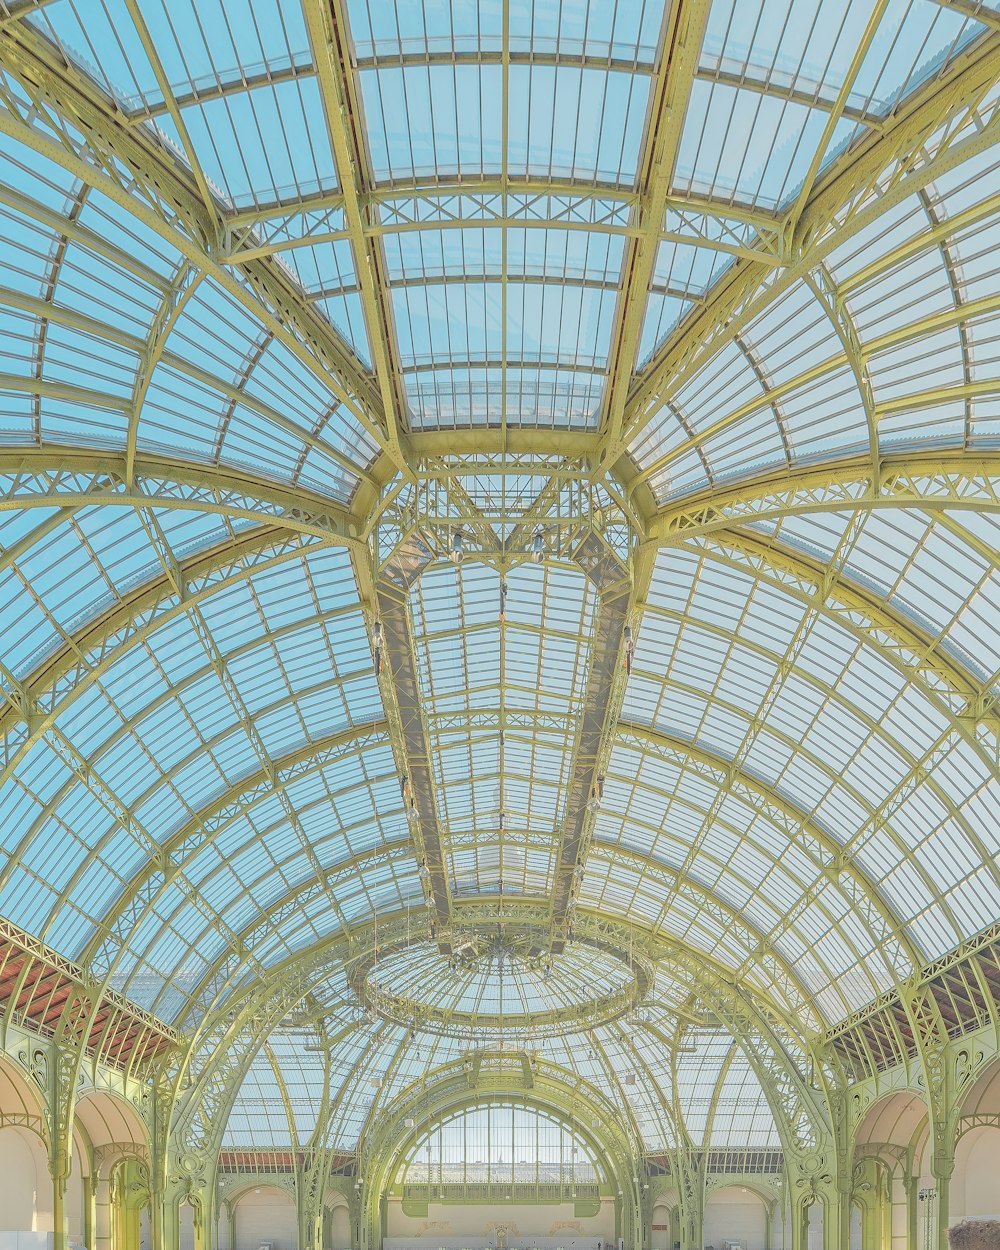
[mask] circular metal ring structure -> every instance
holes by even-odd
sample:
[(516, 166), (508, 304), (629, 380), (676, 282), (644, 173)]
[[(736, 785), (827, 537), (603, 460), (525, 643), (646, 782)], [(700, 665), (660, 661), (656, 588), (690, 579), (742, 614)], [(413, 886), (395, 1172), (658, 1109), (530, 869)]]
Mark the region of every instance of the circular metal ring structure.
[(618, 1019), (644, 1004), (653, 987), (656, 972), (650, 959), (634, 948), (624, 928), (620, 942), (588, 933), (572, 938), (558, 955), (548, 952), (544, 933), (529, 923), (511, 922), (463, 926), (452, 931), (451, 954), (442, 953), (435, 941), (424, 934), (397, 936), (359, 956), (348, 967), (348, 982), (363, 1008), (413, 1031), (481, 1041), (515, 1039), (520, 1043), (536, 1038), (581, 1032)]

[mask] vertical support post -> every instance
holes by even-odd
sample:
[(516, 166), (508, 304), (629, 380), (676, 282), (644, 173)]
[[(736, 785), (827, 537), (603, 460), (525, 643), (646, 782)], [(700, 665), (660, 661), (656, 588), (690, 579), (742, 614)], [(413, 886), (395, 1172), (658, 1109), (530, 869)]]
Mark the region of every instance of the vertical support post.
[(764, 1241), (763, 1250), (772, 1250), (773, 1242), (773, 1225), (774, 1217), (777, 1206), (776, 1201), (771, 1201), (765, 1205), (765, 1218)]
[(92, 1239), (88, 1239), (87, 1245), (92, 1250), (113, 1250), (112, 1239), (112, 1188), (110, 1177), (99, 1171), (92, 1179), (93, 1201), (93, 1220)]
[(83, 1238), (85, 1246), (90, 1250), (95, 1246), (95, 1202), (96, 1176), (92, 1173), (82, 1179), (83, 1193)]
[(705, 1160), (703, 1151), (688, 1148), (675, 1151), (675, 1170), (678, 1180), (681, 1233), (680, 1240), (681, 1250), (703, 1250), (704, 1241), (705, 1187)]
[(809, 1236), (810, 1209), (814, 1201), (813, 1197), (804, 1195), (797, 1197), (793, 1195), (791, 1200), (790, 1211), (791, 1250), (808, 1250)]
[(57, 1161), (53, 1165), (51, 1170), (53, 1193), (53, 1250), (67, 1250), (68, 1244), (68, 1214), (66, 1208), (67, 1177), (61, 1170)]

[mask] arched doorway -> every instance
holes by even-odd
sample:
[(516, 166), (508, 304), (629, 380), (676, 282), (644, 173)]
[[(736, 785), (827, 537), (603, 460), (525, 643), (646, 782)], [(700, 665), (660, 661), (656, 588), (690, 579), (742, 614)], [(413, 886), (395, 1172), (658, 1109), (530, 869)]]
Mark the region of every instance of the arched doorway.
[(447, 1111), (422, 1126), (415, 1126), (380, 1199), (383, 1244), (391, 1250), (454, 1242), (470, 1247), (516, 1247), (552, 1244), (587, 1246), (613, 1244), (617, 1236), (618, 1184), (591, 1130), (549, 1108), (521, 1099), (499, 1096)]
[(966, 1217), (1000, 1216), (1000, 1188), (997, 1183), (1000, 1172), (1000, 1059), (988, 1065), (972, 1085), (963, 1101), (958, 1125), (955, 1158), (955, 1167), (951, 1182), (949, 1213), (954, 1224)]
[(914, 1090), (901, 1090), (877, 1101), (867, 1110), (856, 1131), (854, 1164), (856, 1181), (855, 1202), (861, 1226), (856, 1234), (865, 1250), (902, 1246), (920, 1246), (928, 1210), (921, 1211), (918, 1195), (925, 1194), (924, 1203), (930, 1202), (934, 1186), (929, 1172), (927, 1107), (922, 1094)]
[(652, 1209), (651, 1228), (651, 1250), (671, 1250), (673, 1244), (672, 1229), (672, 1208), (667, 1202), (657, 1201)]
[(53, 1193), (44, 1134), (43, 1108), (40, 1095), (28, 1079), (12, 1062), (0, 1056), (0, 1232), (53, 1232)]
[(297, 1216), (294, 1199), (288, 1191), (275, 1186), (257, 1185), (233, 1197), (235, 1242), (233, 1250), (256, 1250), (263, 1245), (270, 1245), (273, 1250), (297, 1250), (298, 1244)]
[(348, 1250), (353, 1244), (350, 1210), (347, 1200), (339, 1193), (328, 1200), (327, 1211), (327, 1226), (324, 1237), (324, 1250)]
[(750, 1188), (738, 1186), (723, 1186), (709, 1191), (706, 1198), (704, 1226), (704, 1243), (715, 1246), (737, 1242), (743, 1243), (745, 1250), (767, 1250), (769, 1205), (762, 1196)]
[[(146, 1125), (134, 1107), (125, 1099), (108, 1091), (89, 1090), (79, 1098), (76, 1108), (76, 1131), (86, 1145), (84, 1156), (87, 1160), (85, 1183), (93, 1198), (92, 1227), (83, 1227), (83, 1239), (89, 1250), (142, 1250), (144, 1231), (146, 1250), (149, 1243), (148, 1139)], [(74, 1229), (71, 1219), (69, 1231), (72, 1236)]]

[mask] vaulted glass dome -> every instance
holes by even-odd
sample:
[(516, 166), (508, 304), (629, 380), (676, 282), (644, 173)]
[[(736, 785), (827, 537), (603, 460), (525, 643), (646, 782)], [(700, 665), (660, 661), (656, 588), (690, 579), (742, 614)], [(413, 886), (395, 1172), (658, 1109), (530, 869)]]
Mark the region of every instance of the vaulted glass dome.
[[(12, 1017), (136, 1065), (169, 1050), (177, 1119), (194, 1140), (242, 1148), (261, 1133), (290, 1149), (361, 1152), (426, 1098), (533, 1088), (618, 1128), (623, 1152), (780, 1147), (816, 1161), (835, 1139), (830, 1090), (920, 1053), (919, 1023), (933, 1018), (944, 1039), (985, 1023), (991, 975), (945, 973), (994, 940), (983, 927), (1000, 913), (1000, 504), (998, 444), (1000, 16), (980, 0), (712, 0), (708, 2), (432, 0), (0, 0), (0, 740), (0, 912), (10, 943), (87, 992), (15, 966)], [(938, 997), (918, 1020), (914, 986)]]

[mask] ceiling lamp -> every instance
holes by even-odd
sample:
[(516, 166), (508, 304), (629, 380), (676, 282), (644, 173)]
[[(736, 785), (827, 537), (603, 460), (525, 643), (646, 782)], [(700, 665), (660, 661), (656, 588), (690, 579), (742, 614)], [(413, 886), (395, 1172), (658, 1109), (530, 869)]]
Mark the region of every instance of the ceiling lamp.
[(375, 673), (377, 677), (381, 675), (383, 667), (383, 648), (384, 640), (383, 629), (381, 621), (377, 619), (373, 622), (372, 641)]
[(405, 813), (408, 821), (415, 822), (418, 818), (419, 814), (417, 809), (415, 797), (409, 782), (408, 776), (404, 774), (401, 779), (401, 789)]
[(587, 804), (588, 811), (597, 811), (600, 807), (603, 800), (604, 788), (604, 783), (605, 779), (603, 775), (598, 775), (592, 788), (590, 797)]
[(464, 536), (463, 531), (459, 528), (454, 531), (452, 537), (451, 551), (450, 555), (452, 560), (456, 565), (461, 563), (464, 557)]
[(533, 536), (531, 550), (531, 556), (533, 563), (540, 564), (544, 561), (543, 538), (542, 531), (538, 530)]
[(627, 675), (631, 675), (635, 648), (635, 641), (631, 627), (627, 625), (624, 628), (624, 664)]

